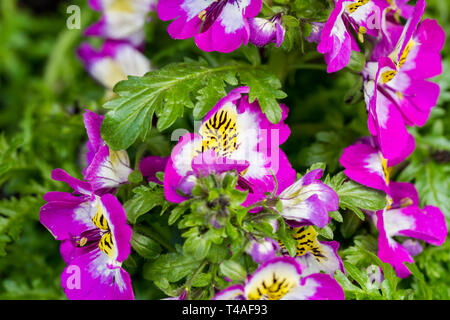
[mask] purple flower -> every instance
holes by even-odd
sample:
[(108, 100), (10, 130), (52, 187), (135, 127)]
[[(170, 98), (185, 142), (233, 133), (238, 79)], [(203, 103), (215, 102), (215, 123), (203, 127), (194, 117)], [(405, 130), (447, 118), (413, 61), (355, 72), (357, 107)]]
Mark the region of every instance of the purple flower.
[(167, 164), (169, 157), (151, 156), (149, 156), (143, 159), (142, 159), (139, 165), (139, 169), (141, 172), (143, 177), (147, 179), (149, 181), (161, 184), (161, 181), (156, 177), (156, 173), (159, 172), (164, 172), (166, 164)]
[(157, 10), (159, 18), (164, 21), (175, 20), (168, 26), (168, 32), (171, 37), (175, 39), (185, 39), (193, 37), (198, 47), (204, 51), (218, 51), (223, 53), (227, 53), (235, 50), (243, 44), (248, 44), (250, 33), (248, 19), (256, 16), (262, 8), (262, 0), (159, 0)]
[(125, 42), (109, 40), (103, 44), (102, 48), (98, 51), (88, 44), (84, 42), (78, 50), (78, 55), (93, 78), (105, 87), (110, 90), (120, 81), (126, 80), (128, 75), (137, 76), (142, 76), (151, 70), (151, 65), (148, 59), (139, 51), (132, 46)]
[(327, 212), (338, 210), (339, 206), (339, 199), (334, 190), (320, 181), (323, 173), (323, 169), (316, 169), (307, 173), (307, 174), (284, 190), (279, 196), (281, 202), (283, 206), (283, 210), (281, 214), (291, 225), (296, 227), (313, 224), (321, 228), (327, 225), (332, 220)]
[(378, 257), (385, 263), (391, 264), (399, 277), (404, 278), (409, 276), (410, 272), (404, 264), (406, 262), (413, 263), (414, 261), (408, 249), (397, 242), (394, 238), (396, 236), (401, 236), (419, 239), (434, 245), (442, 245), (447, 235), (447, 228), (445, 218), (439, 208), (432, 206), (426, 206), (421, 210), (419, 206), (417, 192), (413, 184), (408, 183), (392, 182), (390, 188), (392, 200), (392, 204), (383, 210), (377, 212), (377, 225), (379, 232), (378, 247), (379, 245)]
[(147, 20), (147, 13), (156, 9), (156, 0), (90, 0), (89, 3), (92, 9), (103, 13), (100, 21), (91, 26), (85, 31), (85, 35), (90, 36), (96, 36), (108, 39), (119, 40), (126, 40), (136, 47), (143, 43), (145, 37), (144, 30), (144, 26)]
[(416, 5), (413, 13), (403, 30), (395, 47), (378, 49), (378, 52), (388, 52), (387, 56), (382, 56), (375, 62), (368, 62), (363, 74), (366, 79), (364, 89), (369, 115), (369, 130), (373, 136), (377, 137), (383, 155), (388, 159), (398, 158), (402, 148), (397, 147), (406, 145), (411, 138), (406, 126), (422, 126), (426, 123), (432, 108), (436, 105), (440, 90), (439, 85), (426, 80), (442, 73), (442, 66), (440, 52), (443, 47), (445, 39), (445, 33), (435, 20), (426, 19), (417, 27), (425, 9), (425, 0), (420, 0)]
[(389, 193), (390, 175), (390, 168), (396, 165), (405, 159), (414, 150), (415, 146), (414, 139), (411, 137), (403, 147), (398, 149), (403, 150), (403, 152), (398, 159), (388, 160), (384, 158), (382, 153), (376, 142), (376, 139), (372, 137), (366, 137), (361, 139), (354, 144), (344, 149), (344, 151), (340, 159), (341, 165), (345, 168), (344, 173), (351, 179), (363, 185)]
[(92, 186), (88, 183), (74, 178), (61, 169), (56, 169), (51, 173), (54, 180), (66, 182), (74, 189), (73, 194), (62, 192), (49, 192), (43, 196), (47, 203), (40, 209), (40, 221), (52, 234), (56, 240), (62, 241), (61, 246), (61, 253), (67, 265), (61, 276), (61, 284), (66, 294), (69, 299), (134, 299), (130, 278), (127, 272), (121, 268), (121, 264), (128, 256), (130, 252), (131, 227), (127, 224), (125, 212), (119, 202), (113, 195), (107, 194), (100, 197), (94, 194)]
[[(297, 243), (296, 248), (296, 254), (295, 258), (299, 264), (303, 266), (302, 276), (306, 276), (311, 274), (323, 272), (333, 276), (336, 270), (341, 270), (344, 274), (345, 271), (342, 260), (337, 253), (339, 247), (339, 243), (335, 241), (318, 241), (317, 237), (318, 235), (317, 231), (311, 226), (309, 227), (301, 227), (295, 229), (296, 233), (294, 237)], [(289, 254), (284, 244), (280, 244), (284, 256)]]
[(279, 248), (278, 244), (275, 240), (268, 238), (259, 239), (259, 240), (253, 239), (248, 245), (246, 249), (246, 253), (249, 254), (256, 263), (261, 264), (275, 257), (276, 252)]
[(388, 2), (384, 0), (335, 0), (336, 5), (323, 29), (322, 37), (317, 49), (319, 52), (324, 54), (326, 62), (328, 66), (327, 70), (329, 73), (337, 71), (343, 68), (349, 63), (352, 50), (359, 51), (359, 48), (351, 32), (353, 31), (357, 34), (360, 41), (363, 42), (365, 34), (376, 37), (379, 34), (378, 27), (373, 21), (381, 21), (381, 14), (385, 8), (389, 6)]
[(249, 19), (250, 35), (250, 42), (256, 45), (261, 47), (266, 45), (270, 43), (275, 43), (277, 48), (281, 45), (284, 39), (285, 34), (285, 30), (281, 22), (281, 15), (277, 15), (269, 20), (262, 18), (257, 17)]
[(125, 150), (115, 151), (108, 147), (105, 141), (101, 138), (100, 129), (103, 120), (103, 116), (98, 115), (91, 111), (87, 110), (84, 114), (84, 121), (89, 139), (87, 146), (88, 151), (86, 155), (87, 166), (83, 172), (84, 179), (90, 183), (97, 194), (103, 194), (114, 190), (121, 185), (128, 182), (128, 177), (132, 170), (130, 166), (128, 154)]
[(239, 174), (238, 186), (242, 190), (248, 190), (248, 196), (243, 205), (247, 206), (265, 198), (264, 192), (273, 192), (276, 186), (272, 174), (276, 177), (278, 185), (278, 194), (295, 181), (296, 172), (292, 168), (285, 154), (280, 150), (279, 145), (285, 142), (290, 133), (289, 127), (284, 123), (288, 110), (286, 106), (282, 105), (282, 120), (277, 124), (271, 124), (263, 113), (257, 101), (249, 103), (247, 95), (249, 91), (249, 87), (240, 87), (229, 92), (227, 96), (220, 100), (216, 105), (205, 117), (199, 130), (199, 134), (185, 134), (175, 147), (165, 169), (164, 189), (167, 200), (173, 202), (181, 202), (187, 199), (198, 175), (205, 176), (212, 172), (219, 174), (235, 169)]
[(344, 300), (344, 292), (340, 286), (330, 275), (318, 273), (304, 276), (302, 267), (294, 258), (288, 257), (279, 257), (271, 260), (260, 266), (247, 280), (244, 285), (234, 285), (218, 293), (213, 299), (216, 300)]
[(319, 43), (321, 40), (322, 34), (323, 28), (324, 30), (325, 23), (319, 22), (313, 22), (311, 25), (312, 29), (310, 35), (310, 36), (305, 38), (308, 42), (313, 43)]

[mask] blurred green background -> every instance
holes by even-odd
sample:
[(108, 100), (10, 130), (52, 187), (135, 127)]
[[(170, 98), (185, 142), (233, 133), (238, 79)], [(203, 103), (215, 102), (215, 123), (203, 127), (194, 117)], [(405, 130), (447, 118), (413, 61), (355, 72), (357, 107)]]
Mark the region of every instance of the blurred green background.
[[(62, 168), (79, 177), (82, 166), (82, 150), (86, 137), (82, 121), (82, 112), (84, 108), (100, 111), (105, 92), (85, 71), (75, 54), (76, 47), (85, 39), (82, 34), (83, 28), (99, 18), (99, 14), (89, 10), (85, 1), (34, 1), (1, 0), (0, 6), (0, 299), (65, 299), (59, 284), (59, 276), (65, 265), (59, 255), (58, 244), (39, 222), (39, 209), (43, 204), (42, 195), (50, 190), (61, 190), (62, 184), (53, 182), (50, 177), (52, 168)], [(288, 98), (284, 101), (290, 108), (289, 122), (292, 132), (291, 137), (283, 147), (295, 169), (301, 172), (314, 162), (327, 162), (330, 173), (339, 170), (338, 159), (343, 149), (358, 137), (367, 134), (365, 108), (362, 102), (346, 105), (347, 93), (359, 78), (349, 72), (327, 75), (322, 68), (311, 70), (300, 64), (292, 72), (286, 73), (276, 65), (286, 57), (281, 50), (270, 62), (283, 75)], [(449, 187), (450, 159), (450, 46), (448, 40), (443, 52), (444, 73), (435, 80), (441, 85), (442, 93), (438, 105), (433, 111), (429, 123), (423, 128), (411, 130), (417, 139), (417, 150), (394, 175), (397, 180), (415, 182), (423, 204), (438, 205), (450, 219)], [(162, 66), (173, 61), (180, 61), (183, 56), (196, 57), (204, 54), (194, 47), (191, 41), (173, 41), (168, 36), (163, 23), (155, 19), (147, 27), (147, 43), (146, 54), (155, 66)], [(416, 259), (430, 286), (437, 289), (433, 298), (450, 299), (450, 245), (448, 240), (441, 248), (429, 248)], [(450, 0), (429, 0), (426, 16), (437, 20), (450, 36)], [(72, 4), (81, 6), (82, 30), (68, 30), (66, 26), (67, 7)], [(148, 281), (141, 279), (134, 287), (137, 298), (159, 298), (159, 294)], [(158, 145), (153, 143), (155, 155), (169, 152), (168, 140)], [(153, 141), (165, 141), (156, 132)], [(213, 54), (204, 58), (221, 58)], [(187, 124), (181, 120), (179, 126)]]

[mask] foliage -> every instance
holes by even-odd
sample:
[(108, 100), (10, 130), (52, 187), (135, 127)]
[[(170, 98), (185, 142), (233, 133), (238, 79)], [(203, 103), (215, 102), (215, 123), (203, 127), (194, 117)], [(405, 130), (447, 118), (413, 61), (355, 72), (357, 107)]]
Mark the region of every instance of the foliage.
[[(349, 299), (450, 299), (450, 240), (440, 247), (424, 245), (425, 249), (409, 267), (413, 275), (407, 279), (397, 278), (391, 266), (381, 262), (377, 255), (376, 228), (365, 212), (381, 210), (386, 204), (384, 194), (358, 184), (346, 178), (338, 161), (343, 149), (359, 137), (367, 134), (367, 117), (356, 71), (360, 68), (364, 56), (354, 56), (350, 67), (332, 75), (326, 74), (322, 56), (316, 53), (314, 45), (303, 39), (311, 33), (311, 22), (326, 21), (331, 9), (329, 0), (274, 0), (272, 6), (265, 5), (261, 15), (269, 17), (285, 9), (286, 40), (280, 48), (270, 45), (263, 49), (250, 45), (229, 54), (201, 52), (191, 40), (175, 41), (166, 34), (167, 24), (155, 18), (146, 27), (146, 54), (157, 69), (142, 77), (130, 77), (116, 85), (114, 99), (106, 96), (102, 87), (89, 77), (74, 52), (83, 39), (81, 30), (68, 30), (65, 25), (67, 3), (57, 1), (38, 14), (28, 3), (14, 0), (2, 0), (0, 4), (0, 138), (0, 299), (64, 299), (59, 280), (64, 264), (59, 254), (58, 244), (39, 222), (39, 209), (44, 203), (42, 196), (49, 190), (69, 190), (62, 184), (51, 180), (51, 169), (62, 168), (78, 178), (83, 167), (86, 137), (81, 114), (85, 108), (107, 114), (101, 135), (114, 150), (127, 149), (135, 169), (144, 155), (168, 156), (173, 145), (169, 129), (185, 128), (192, 132), (192, 120), (201, 119), (230, 89), (240, 85), (250, 86), (250, 101), (258, 97), (262, 110), (274, 124), (282, 117), (279, 101), (291, 107), (287, 121), (292, 135), (282, 147), (296, 171), (302, 173), (320, 167), (327, 170), (323, 182), (335, 190), (340, 199), (339, 211), (331, 212), (332, 222), (318, 231), (322, 240), (338, 240), (346, 271), (335, 275)], [(221, 178), (214, 175), (202, 177), (193, 191), (194, 198), (177, 205), (166, 202), (162, 185), (135, 176), (116, 193), (127, 213), (128, 222), (133, 226), (132, 253), (123, 266), (131, 274), (136, 299), (159, 299), (169, 296), (178, 296), (186, 290), (190, 299), (210, 299), (216, 290), (239, 282), (258, 267), (244, 250), (251, 239), (266, 237), (282, 241), (291, 254), (295, 252), (295, 244), (287, 227), (278, 215), (279, 203), (274, 199), (260, 204), (264, 209), (256, 215), (241, 205), (247, 194), (235, 189), (238, 174), (231, 172)], [(422, 204), (439, 206), (450, 222), (450, 112), (450, 45), (443, 50), (444, 73), (435, 80), (442, 86), (440, 100), (425, 127), (410, 129), (417, 142), (416, 150), (405, 163), (394, 168), (391, 177), (397, 181), (415, 182)], [(450, 35), (450, 1), (428, 1), (427, 15), (438, 20)], [(76, 0), (83, 13), (82, 29), (99, 17), (87, 8), (86, 0)], [(378, 286), (371, 282), (367, 269), (371, 264), (383, 269), (384, 279)], [(278, 220), (279, 229), (275, 233), (270, 225), (273, 220)]]

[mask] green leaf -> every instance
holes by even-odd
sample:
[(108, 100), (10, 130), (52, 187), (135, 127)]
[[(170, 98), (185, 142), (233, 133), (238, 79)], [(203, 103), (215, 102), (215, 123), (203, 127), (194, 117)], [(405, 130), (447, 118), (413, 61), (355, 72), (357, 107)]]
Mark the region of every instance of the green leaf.
[(227, 277), (232, 280), (239, 281), (243, 281), (247, 278), (247, 274), (245, 270), (240, 263), (237, 262), (233, 260), (227, 260), (222, 263), (221, 263), (219, 268), (223, 275)]
[(161, 279), (166, 279), (170, 282), (176, 282), (193, 273), (200, 265), (202, 261), (194, 259), (193, 257), (185, 256), (175, 253), (168, 253), (170, 254), (161, 255), (159, 258), (144, 265), (143, 274), (144, 278), (148, 280), (154, 281), (158, 281)]
[(361, 209), (373, 211), (382, 210), (386, 205), (385, 194), (377, 190), (366, 187), (351, 180), (342, 183), (344, 175), (341, 171), (337, 176), (333, 178), (329, 184), (336, 192), (339, 197), (339, 205), (341, 209), (348, 209), (354, 212), (361, 220), (365, 219), (364, 215), (361, 210)]
[(333, 230), (331, 229), (330, 225), (328, 225), (323, 228), (317, 230), (320, 236), (321, 236), (327, 239), (332, 240), (333, 240), (334, 236)]
[[(276, 99), (287, 97), (280, 89), (282, 84), (274, 75), (266, 71), (262, 67), (239, 63), (233, 63), (216, 67), (210, 67), (203, 61), (186, 61), (188, 62), (170, 64), (162, 68), (151, 72), (142, 77), (129, 76), (128, 80), (119, 82), (113, 89), (120, 97), (105, 103), (104, 108), (110, 110), (106, 115), (101, 128), (102, 136), (110, 147), (116, 150), (126, 149), (130, 146), (139, 138), (144, 139), (151, 126), (153, 115), (158, 116), (157, 129), (161, 131), (170, 127), (178, 118), (183, 116), (185, 107), (194, 109), (195, 118), (203, 116), (213, 106), (224, 93), (225, 81), (237, 85), (236, 74), (238, 74), (242, 83), (250, 87), (250, 99), (252, 103), (256, 97), (260, 103), (262, 110), (273, 123), (277, 123), (281, 118), (281, 110)], [(197, 101), (197, 106), (193, 100), (194, 96)]]
[(201, 236), (192, 236), (187, 239), (184, 243), (183, 248), (183, 252), (185, 256), (189, 256), (194, 258), (198, 260), (204, 259), (207, 255), (211, 246), (211, 241)]
[(141, 256), (147, 259), (153, 259), (157, 258), (160, 254), (162, 250), (159, 244), (149, 237), (141, 233), (136, 230), (133, 230), (132, 237), (130, 243), (134, 250)]
[(262, 110), (262, 111), (267, 117), (270, 122), (277, 123), (281, 120), (282, 111), (276, 99), (282, 99), (287, 96), (284, 92), (280, 90), (281, 86), (281, 83), (278, 78), (271, 73), (263, 70), (257, 69), (259, 70), (250, 70), (247, 72), (239, 72), (241, 82), (250, 87), (249, 98), (250, 104), (257, 98)]
[(344, 267), (349, 276), (357, 282), (363, 290), (367, 290), (368, 277), (367, 274), (365, 274), (352, 264), (344, 261)]
[(360, 52), (354, 51), (352, 51), (350, 61), (346, 68), (348, 68), (353, 71), (356, 72), (361, 72), (364, 68), (366, 64), (366, 62), (364, 54)]
[(152, 187), (140, 186), (133, 190), (134, 196), (124, 204), (124, 208), (127, 214), (127, 219), (131, 224), (135, 224), (138, 218), (152, 209), (157, 206), (167, 206), (167, 203), (165, 199), (163, 187), (156, 185)]

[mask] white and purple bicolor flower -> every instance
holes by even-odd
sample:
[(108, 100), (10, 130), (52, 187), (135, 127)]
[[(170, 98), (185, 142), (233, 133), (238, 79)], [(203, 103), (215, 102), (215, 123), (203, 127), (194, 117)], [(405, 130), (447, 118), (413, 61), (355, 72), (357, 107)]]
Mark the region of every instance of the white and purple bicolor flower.
[(397, 146), (405, 146), (412, 137), (407, 131), (407, 126), (423, 126), (429, 117), (432, 108), (436, 105), (440, 90), (439, 85), (426, 80), (442, 73), (441, 51), (445, 41), (445, 33), (435, 20), (426, 19), (417, 27), (425, 9), (425, 0), (419, 0), (414, 8), (414, 11), (403, 30), (395, 47), (389, 50), (389, 55), (380, 58), (374, 62), (368, 62), (363, 73), (366, 80), (364, 89), (366, 102), (369, 114), (368, 126), (372, 135), (378, 138), (380, 147), (385, 158), (389, 159), (398, 158), (403, 149)]
[(277, 48), (281, 45), (284, 39), (285, 35), (285, 30), (282, 24), (281, 19), (281, 15), (279, 14), (270, 19), (266, 19), (258, 17), (249, 19), (250, 35), (249, 41), (257, 46), (262, 47), (270, 43), (275, 43)]
[(126, 299), (134, 299), (134, 295), (129, 274), (120, 266), (130, 253), (131, 228), (127, 223), (125, 212), (118, 200), (111, 194), (100, 196), (95, 195), (92, 187), (89, 183), (73, 178), (61, 169), (57, 169), (52, 172), (52, 179), (65, 182), (74, 189), (74, 193), (60, 192), (47, 192), (43, 198), (48, 202), (40, 209), (40, 221), (52, 234), (56, 240), (62, 241), (61, 246), (61, 254), (67, 265), (61, 276), (61, 284), (66, 294), (69, 299), (78, 300), (84, 299), (95, 300), (105, 299), (109, 300)]
[(395, 236), (407, 237), (422, 240), (430, 244), (439, 246), (443, 244), (446, 238), (448, 232), (444, 215), (438, 207), (430, 206), (426, 206), (420, 210), (418, 195), (414, 185), (409, 183), (392, 182), (390, 188), (390, 194), (392, 198), (392, 205), (387, 206), (384, 210), (378, 211), (376, 214), (377, 225), (379, 232), (378, 247), (379, 245), (378, 257), (385, 263), (391, 264), (399, 277), (404, 278), (409, 276), (410, 272), (404, 262), (410, 263), (414, 262), (412, 255), (409, 250), (409, 244), (405, 247), (394, 239)]
[(345, 148), (340, 160), (341, 165), (345, 168), (344, 173), (351, 179), (365, 186), (389, 193), (390, 179), (390, 168), (398, 164), (408, 157), (413, 151), (415, 147), (415, 143), (413, 138), (408, 139), (406, 144), (400, 148), (403, 152), (397, 159), (387, 160), (383, 155), (377, 144), (376, 139), (372, 137), (365, 137), (360, 139), (355, 143), (349, 147)]
[(254, 239), (249, 242), (246, 249), (246, 253), (249, 254), (256, 263), (261, 264), (275, 257), (277, 252), (280, 248), (278, 244), (275, 240), (268, 238), (264, 238), (260, 239)]
[(323, 169), (316, 169), (307, 173), (300, 179), (282, 191), (279, 198), (283, 206), (283, 210), (281, 214), (291, 226), (297, 227), (309, 225), (315, 225), (321, 228), (325, 227), (332, 219), (327, 212), (339, 210), (339, 200), (338, 196), (334, 190), (319, 180), (323, 174)]
[(248, 19), (257, 16), (261, 9), (262, 5), (262, 0), (159, 0), (157, 10), (159, 18), (164, 21), (175, 20), (168, 26), (168, 32), (171, 37), (175, 39), (185, 39), (194, 37), (195, 42), (200, 49), (207, 52), (216, 51), (227, 53), (235, 50), (243, 44), (247, 45), (250, 35), (250, 29)]
[(234, 285), (216, 294), (213, 300), (344, 300), (344, 293), (340, 285), (330, 275), (326, 274), (317, 273), (305, 276), (303, 273), (303, 268), (294, 258), (288, 257), (279, 257), (271, 260), (260, 266), (247, 280), (244, 285)]
[(129, 157), (125, 150), (115, 151), (108, 146), (101, 136), (100, 129), (104, 116), (99, 115), (91, 111), (87, 110), (84, 114), (84, 122), (88, 136), (86, 159), (87, 165), (83, 172), (84, 179), (91, 184), (96, 194), (104, 194), (113, 191), (122, 184), (127, 183), (129, 174), (133, 171), (130, 167)]
[[(337, 252), (339, 248), (339, 243), (336, 241), (319, 241), (317, 238), (319, 233), (311, 226), (307, 227), (294, 228), (295, 232), (294, 238), (296, 241), (296, 254), (295, 258), (303, 267), (302, 275), (306, 276), (311, 274), (323, 272), (333, 276), (336, 270), (339, 270), (345, 273), (345, 271), (342, 260), (339, 256)], [(285, 256), (289, 254), (284, 244), (280, 242), (281, 252)]]
[(78, 55), (92, 77), (106, 88), (112, 90), (119, 81), (126, 80), (128, 75), (137, 76), (142, 76), (153, 69), (150, 62), (141, 52), (131, 45), (122, 41), (107, 40), (100, 50), (96, 50), (89, 43), (83, 43), (78, 50)]
[[(199, 175), (205, 176), (213, 172), (221, 174), (227, 171), (236, 170), (239, 175), (238, 188), (249, 192), (246, 200), (242, 205), (247, 206), (265, 198), (265, 192), (274, 192), (276, 185), (278, 194), (294, 182), (296, 174), (285, 155), (279, 146), (285, 142), (290, 133), (290, 129), (284, 122), (288, 112), (288, 108), (282, 104), (282, 120), (277, 124), (272, 124), (262, 112), (258, 102), (249, 103), (249, 87), (240, 87), (229, 92), (227, 96), (220, 100), (216, 105), (205, 117), (199, 130), (199, 134), (185, 134), (174, 148), (165, 169), (164, 189), (167, 200), (178, 203), (187, 199)], [(272, 176), (276, 177), (277, 185)]]
[(335, 0), (335, 7), (330, 16), (323, 29), (321, 40), (317, 48), (319, 52), (324, 54), (326, 62), (328, 66), (327, 70), (329, 73), (338, 71), (345, 67), (349, 63), (352, 50), (360, 52), (360, 50), (356, 41), (353, 37), (351, 31), (352, 30), (358, 34), (359, 41), (363, 42), (365, 33), (376, 38), (379, 34), (379, 27), (376, 22), (381, 20), (381, 15), (383, 11), (390, 4), (385, 0)]
[(156, 4), (157, 0), (89, 0), (89, 4), (92, 9), (102, 13), (102, 17), (98, 22), (86, 29), (85, 35), (101, 37), (106, 39), (121, 40), (127, 41), (134, 46), (139, 46), (143, 44), (145, 37), (144, 26), (147, 21), (147, 16), (148, 12), (156, 10)]

